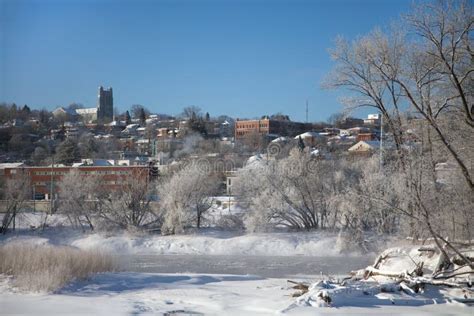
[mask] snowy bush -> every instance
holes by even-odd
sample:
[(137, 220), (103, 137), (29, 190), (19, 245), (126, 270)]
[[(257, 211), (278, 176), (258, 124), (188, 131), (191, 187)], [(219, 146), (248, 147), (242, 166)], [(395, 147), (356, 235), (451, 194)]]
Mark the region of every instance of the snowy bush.
[(23, 243), (10, 243), (0, 247), (0, 274), (8, 275), (13, 277), (13, 284), (22, 289), (30, 291), (53, 291), (60, 288), (75, 279), (83, 279), (100, 272), (112, 271), (117, 267), (112, 257), (102, 252), (90, 250), (86, 251), (69, 247), (47, 246), (40, 246), (30, 245)]

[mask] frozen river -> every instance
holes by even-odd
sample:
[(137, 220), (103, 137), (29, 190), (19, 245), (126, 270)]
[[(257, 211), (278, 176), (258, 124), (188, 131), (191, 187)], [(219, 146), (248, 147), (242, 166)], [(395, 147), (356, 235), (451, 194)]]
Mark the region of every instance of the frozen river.
[(363, 268), (372, 263), (374, 258), (372, 256), (330, 257), (286, 256), (269, 256), (227, 255), (223, 256), (217, 255), (134, 255), (125, 258), (123, 266), (124, 270), (134, 272), (167, 273), (192, 273), (215, 274), (234, 274), (241, 275), (248, 274), (271, 278), (288, 277), (302, 275), (318, 275), (322, 272), (323, 274), (336, 275), (345, 274), (350, 271)]

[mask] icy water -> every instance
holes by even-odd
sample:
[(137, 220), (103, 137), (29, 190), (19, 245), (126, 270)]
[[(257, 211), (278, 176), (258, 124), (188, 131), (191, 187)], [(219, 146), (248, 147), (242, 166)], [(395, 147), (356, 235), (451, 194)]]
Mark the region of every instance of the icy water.
[(374, 258), (370, 256), (344, 257), (319, 257), (297, 256), (246, 256), (228, 255), (224, 256), (214, 255), (135, 255), (124, 258), (124, 270), (132, 272), (167, 273), (194, 273), (217, 274), (233, 274), (242, 275), (249, 274), (272, 278), (287, 277), (301, 275), (317, 275), (321, 274), (336, 275), (346, 274), (350, 271), (363, 268), (373, 263)]

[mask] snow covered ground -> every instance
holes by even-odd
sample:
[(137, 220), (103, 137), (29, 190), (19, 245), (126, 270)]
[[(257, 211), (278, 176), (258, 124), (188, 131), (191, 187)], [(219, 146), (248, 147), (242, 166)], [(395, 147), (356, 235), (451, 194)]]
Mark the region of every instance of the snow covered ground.
[[(224, 315), (424, 315), (474, 315), (474, 308), (449, 299), (442, 290), (434, 288), (421, 295), (408, 295), (402, 292), (383, 293), (368, 284), (343, 287), (325, 285), (332, 293), (333, 301), (330, 307), (319, 308), (318, 295), (322, 288), (320, 271), (334, 275), (346, 275), (347, 271), (364, 268), (376, 255), (341, 254), (337, 248), (337, 236), (333, 234), (309, 233), (287, 233), (247, 234), (210, 230), (185, 236), (133, 235), (124, 234), (110, 235), (91, 233), (84, 234), (68, 228), (64, 218), (56, 217), (48, 218), (51, 228), (32, 230), (30, 226), (37, 226), (41, 221), (41, 214), (31, 214), (19, 221), (20, 229), (13, 233), (0, 237), (0, 245), (8, 242), (19, 241), (41, 245), (67, 245), (83, 249), (99, 249), (123, 257), (127, 262), (119, 272), (99, 274), (88, 280), (73, 282), (54, 293), (42, 294), (21, 293), (11, 286), (8, 278), (0, 276), (0, 315)], [(296, 291), (286, 279), (302, 281), (313, 285), (308, 293), (296, 298), (292, 296)], [(386, 262), (385, 269), (398, 269), (406, 263)]]
[(0, 314), (5, 315), (141, 315), (317, 315), (467, 315), (473, 315), (473, 308), (454, 303), (439, 304), (428, 298), (413, 298), (394, 295), (390, 298), (386, 296), (365, 296), (357, 292), (351, 296), (350, 294), (330, 308), (316, 308), (309, 305), (297, 305), (291, 295), (294, 291), (284, 279), (263, 278), (249, 275), (162, 274), (132, 273), (108, 273), (95, 276), (91, 280), (75, 282), (53, 294), (19, 294), (0, 288)]

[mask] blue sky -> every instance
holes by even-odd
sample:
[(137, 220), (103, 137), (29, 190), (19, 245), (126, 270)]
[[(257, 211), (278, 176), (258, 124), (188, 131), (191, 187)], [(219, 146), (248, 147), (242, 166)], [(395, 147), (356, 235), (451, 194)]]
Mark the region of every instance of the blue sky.
[(112, 86), (114, 90), (114, 105), (122, 112), (134, 104), (143, 104), (156, 113), (179, 114), (184, 106), (195, 105), (215, 116), (222, 114), (249, 118), (279, 112), (288, 113), (293, 120), (305, 120), (305, 100), (309, 101), (309, 121), (324, 120), (342, 108), (337, 99), (343, 93), (322, 90), (319, 85), (332, 66), (327, 50), (337, 35), (353, 38), (366, 33), (376, 26), (382, 26), (409, 10), (411, 2), (407, 0), (336, 0), (316, 1), (238, 0), (220, 1), (180, 0), (176, 1), (48, 0), (0, 0), (0, 101), (28, 104), (31, 108), (52, 108), (77, 102), (89, 107), (95, 106), (98, 85)]

